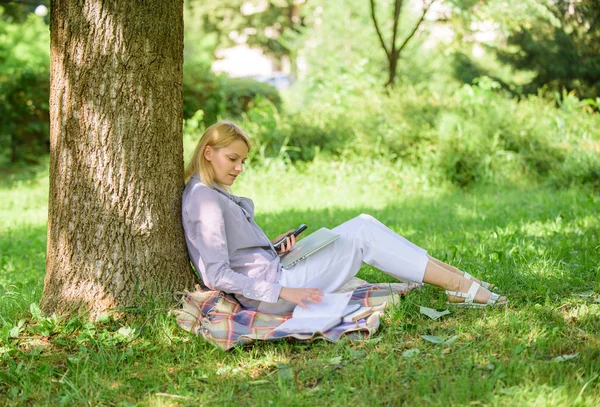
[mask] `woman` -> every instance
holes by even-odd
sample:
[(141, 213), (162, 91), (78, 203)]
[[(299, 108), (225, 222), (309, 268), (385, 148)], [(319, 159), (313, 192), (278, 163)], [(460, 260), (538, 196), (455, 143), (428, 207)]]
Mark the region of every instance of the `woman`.
[(278, 313), (288, 312), (296, 306), (306, 307), (305, 302), (319, 303), (323, 294), (333, 292), (357, 274), (363, 262), (371, 265), (399, 279), (432, 284), (446, 289), (449, 302), (467, 306), (483, 306), (506, 304), (506, 298), (490, 292), (488, 285), (459, 270), (429, 256), (427, 252), (397, 234), (371, 216), (363, 214), (332, 229), (341, 236), (329, 245), (288, 269), (280, 267), (280, 256), (295, 246), (295, 237), (288, 237), (278, 253), (272, 244), (285, 237), (285, 233), (270, 241), (254, 220), (254, 206), (252, 200), (230, 194), (229, 189), (241, 172), (251, 147), (248, 136), (241, 128), (230, 122), (222, 121), (209, 127), (201, 138), (186, 169), (187, 184), (183, 195), (182, 216), (188, 250), (192, 261), (207, 286), (212, 289), (234, 294), (243, 306), (265, 312)]

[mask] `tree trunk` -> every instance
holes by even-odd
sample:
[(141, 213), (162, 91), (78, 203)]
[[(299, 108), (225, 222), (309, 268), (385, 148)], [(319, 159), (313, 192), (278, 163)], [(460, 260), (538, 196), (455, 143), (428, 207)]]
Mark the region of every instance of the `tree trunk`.
[(397, 72), (397, 64), (400, 54), (394, 50), (391, 57), (389, 58), (388, 63), (388, 80), (385, 86), (388, 87), (393, 87), (394, 85), (395, 80)]
[(182, 228), (180, 207), (183, 182), (182, 113), (183, 0), (120, 1), (116, 0), (53, 0), (51, 4), (50, 183), (47, 259), (46, 275), (41, 306), (46, 313), (68, 314), (88, 310), (92, 319), (110, 308), (136, 305), (143, 299), (172, 298), (173, 292), (192, 287), (193, 277), (189, 265)]

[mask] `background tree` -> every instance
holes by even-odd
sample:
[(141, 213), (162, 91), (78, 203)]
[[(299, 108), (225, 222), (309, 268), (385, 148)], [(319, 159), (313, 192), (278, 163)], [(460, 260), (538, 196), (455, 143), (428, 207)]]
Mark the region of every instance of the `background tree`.
[(404, 5), (406, 4), (404, 0), (394, 0), (392, 18), (391, 37), (388, 44), (383, 36), (381, 24), (379, 22), (376, 9), (377, 0), (370, 0), (370, 13), (373, 23), (376, 32), (381, 46), (386, 54), (388, 71), (388, 79), (385, 86), (393, 86), (396, 78), (397, 64), (402, 52), (406, 46), (413, 37), (423, 22), (428, 11), (436, 0), (423, 0), (422, 12), (416, 23), (415, 23), (402, 42), (397, 41), (400, 27), (400, 18)]
[(536, 93), (538, 89), (544, 86), (560, 92), (561, 90), (574, 91), (579, 98), (600, 96), (600, 0), (564, 1), (548, 1), (542, 0), (538, 2), (551, 14), (539, 14), (521, 22), (511, 30), (506, 46), (494, 48), (500, 61), (520, 70), (534, 71), (534, 76), (524, 87), (524, 93)]
[[(476, 77), (485, 75), (492, 77), (516, 94), (535, 94), (540, 90), (553, 92), (572, 91), (580, 98), (597, 98), (600, 94), (600, 0), (527, 0), (508, 7), (501, 1), (492, 1), (472, 7), (471, 12), (463, 15), (462, 27), (455, 26), (465, 50), (458, 53), (456, 67), (457, 77), (466, 82), (470, 82)], [(469, 48), (478, 43), (485, 56), (477, 58), (472, 56)], [(485, 41), (476, 41), (476, 32), (486, 27), (489, 39)]]
[(34, 12), (38, 6), (42, 5), (47, 7), (49, 4), (49, 0), (0, 0), (0, 5), (3, 9), (3, 14), (0, 18), (4, 19), (9, 18), (14, 21), (18, 23), (24, 22), (27, 18), (29, 14)]
[(182, 128), (183, 0), (168, 1), (124, 2), (116, 0), (85, 2), (56, 0), (51, 3), (50, 188), (46, 276), (41, 307), (45, 312), (62, 314), (81, 309), (90, 310), (92, 318), (109, 308), (134, 305), (144, 297), (168, 296), (193, 284), (193, 275), (190, 271), (180, 219), (180, 199), (183, 186)]
[(307, 16), (305, 12), (308, 8), (306, 0), (266, 0), (262, 1), (228, 0), (216, 2), (202, 2), (190, 0), (187, 5), (191, 12), (197, 13), (202, 19), (202, 24), (206, 32), (217, 33), (219, 45), (223, 47), (231, 46), (241, 42), (253, 47), (258, 47), (266, 54), (273, 56), (279, 62), (284, 58), (288, 58), (290, 63), (291, 76), (297, 76), (297, 52), (300, 46), (298, 39), (303, 31), (307, 26)]

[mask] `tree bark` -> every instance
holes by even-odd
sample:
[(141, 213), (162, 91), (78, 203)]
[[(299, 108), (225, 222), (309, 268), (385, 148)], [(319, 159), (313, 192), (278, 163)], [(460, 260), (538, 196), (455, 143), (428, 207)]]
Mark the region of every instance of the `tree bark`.
[(192, 286), (194, 278), (189, 266), (181, 222), (180, 202), (183, 185), (182, 109), (183, 23), (183, 0), (120, 1), (116, 0), (53, 0), (51, 4), (50, 181), (47, 264), (41, 308), (47, 313), (67, 314), (86, 311), (92, 319), (111, 308), (136, 305), (148, 298), (172, 298), (173, 293)]
[(393, 53), (388, 60), (388, 80), (385, 85), (387, 89), (387, 87), (393, 87), (394, 85), (395, 80), (397, 72), (397, 65), (400, 55), (400, 51), (395, 49)]

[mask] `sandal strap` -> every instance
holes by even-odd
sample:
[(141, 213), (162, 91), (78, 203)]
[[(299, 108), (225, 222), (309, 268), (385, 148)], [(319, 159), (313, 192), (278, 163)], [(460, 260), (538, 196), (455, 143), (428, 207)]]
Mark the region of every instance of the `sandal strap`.
[(491, 293), (491, 294), (487, 302), (488, 305), (492, 305), (496, 303), (500, 297), (501, 296), (495, 293)]
[(454, 296), (462, 298), (466, 298), (468, 294), (466, 293), (453, 291), (447, 290), (445, 290), (445, 292), (447, 295)]
[[(482, 280), (481, 281), (480, 285), (484, 288), (486, 289), (490, 289), (491, 284)], [(467, 272), (463, 272), (463, 277), (469, 280), (472, 280), (473, 276)]]
[(472, 283), (467, 293), (445, 290), (446, 294), (462, 298), (466, 298), (465, 299), (464, 303), (469, 304), (474, 302), (475, 296), (477, 292), (481, 286), (476, 282), (472, 282)]
[(470, 287), (467, 294), (468, 294), (465, 300), (465, 303), (473, 303), (476, 294), (480, 287), (481, 287), (479, 283), (473, 282)]

